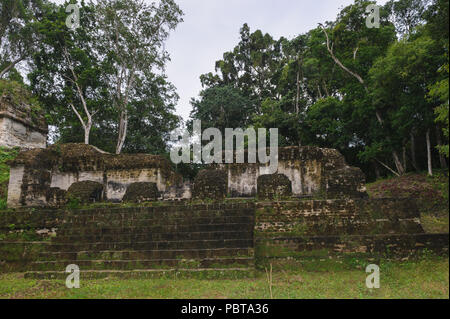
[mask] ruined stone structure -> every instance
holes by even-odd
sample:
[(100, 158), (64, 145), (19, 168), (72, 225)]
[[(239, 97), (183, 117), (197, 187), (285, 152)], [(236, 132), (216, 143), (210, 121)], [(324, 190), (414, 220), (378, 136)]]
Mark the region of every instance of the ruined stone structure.
[(46, 147), (47, 136), (48, 130), (43, 113), (30, 107), (29, 105), (22, 101), (16, 101), (12, 96), (4, 94), (5, 95), (0, 96), (0, 146), (11, 148), (14, 147), (20, 147), (21, 149), (44, 148)]
[[(27, 206), (54, 206), (61, 202), (62, 193), (68, 190), (71, 185), (78, 182), (87, 181), (96, 182), (103, 185), (104, 196), (105, 200), (119, 202), (121, 201), (129, 185), (136, 182), (151, 182), (156, 183), (159, 192), (165, 193), (172, 186), (181, 185), (182, 178), (173, 171), (169, 161), (161, 156), (140, 154), (132, 154), (114, 155), (103, 152), (92, 146), (81, 144), (65, 144), (52, 146), (46, 149), (35, 149), (21, 152), (11, 164), (8, 192), (8, 207)], [(170, 191), (175, 191), (172, 187)], [(56, 198), (56, 202), (51, 202)]]
[[(278, 169), (276, 173), (286, 175), (292, 184), (292, 194), (295, 196), (303, 196), (320, 194), (327, 198), (346, 197), (365, 197), (365, 176), (359, 168), (351, 167), (347, 165), (344, 158), (337, 150), (306, 146), (304, 147), (287, 147), (279, 148), (278, 155)], [(257, 180), (261, 173), (268, 164), (262, 164), (258, 163), (252, 164), (238, 164), (237, 163), (220, 165), (228, 172), (228, 192), (231, 197), (255, 197), (257, 193)]]
[[(103, 187), (105, 200), (115, 202), (122, 201), (129, 185), (140, 182), (155, 183), (162, 200), (188, 199), (192, 197), (200, 199), (222, 199), (226, 197), (256, 197), (258, 192), (263, 198), (274, 198), (274, 187), (283, 189), (281, 196), (303, 197), (316, 195), (322, 198), (356, 198), (365, 196), (364, 176), (359, 168), (349, 167), (340, 153), (335, 150), (312, 147), (291, 147), (279, 148), (278, 171), (274, 175), (263, 174), (265, 164), (227, 164), (211, 166), (208, 170), (200, 171), (192, 186), (189, 182), (183, 182), (182, 177), (175, 173), (169, 161), (161, 156), (138, 154), (129, 154), (115, 155), (106, 153), (92, 146), (81, 144), (65, 144), (52, 146), (46, 149), (35, 149), (22, 152), (11, 165), (8, 199), (9, 207), (24, 206), (57, 206), (64, 201), (63, 191), (67, 191), (71, 185), (77, 182), (88, 181), (100, 183)], [(257, 191), (258, 185), (264, 189)], [(282, 180), (285, 185), (278, 185)]]

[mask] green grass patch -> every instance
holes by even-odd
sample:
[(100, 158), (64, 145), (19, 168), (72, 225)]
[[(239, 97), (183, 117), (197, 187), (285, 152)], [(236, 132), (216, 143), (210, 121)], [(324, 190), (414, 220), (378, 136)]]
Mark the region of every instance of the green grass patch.
[[(368, 289), (365, 285), (366, 274), (365, 269), (367, 261), (357, 259), (344, 267), (335, 262), (335, 266), (330, 267), (331, 261), (326, 260), (322, 262), (327, 267), (321, 267), (318, 261), (308, 266), (287, 261), (273, 264), (273, 282), (272, 286), (273, 298), (287, 298), (291, 299), (312, 298), (443, 298), (449, 298), (449, 258), (435, 257), (428, 257), (416, 260), (400, 261), (379, 261), (381, 287), (377, 289)], [(215, 298), (270, 298), (269, 286), (266, 277), (265, 270), (257, 272), (255, 277), (240, 279), (196, 279), (182, 278), (122, 279), (110, 278), (94, 280), (83, 280), (82, 275), (79, 289), (67, 289), (63, 280), (46, 280), (24, 279), (22, 274), (5, 274), (0, 276), (0, 298), (164, 298), (198, 298), (202, 299)]]

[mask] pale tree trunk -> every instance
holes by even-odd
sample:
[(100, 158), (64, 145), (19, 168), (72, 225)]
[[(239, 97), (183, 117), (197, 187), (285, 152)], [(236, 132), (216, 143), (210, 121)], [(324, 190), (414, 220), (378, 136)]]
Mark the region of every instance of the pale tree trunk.
[(79, 120), (83, 127), (84, 131), (84, 143), (88, 145), (89, 145), (90, 131), (92, 127), (92, 117), (88, 111), (87, 113), (88, 117), (88, 121), (84, 121), (80, 114), (76, 109), (73, 104), (70, 104), (70, 105), (77, 116)]
[(317, 87), (320, 100), (321, 99), (323, 99), (323, 97), (322, 93), (320, 89), (320, 85), (318, 83)]
[[(326, 41), (327, 49), (330, 55), (334, 62), (346, 72), (357, 79), (363, 86), (366, 92), (369, 93), (367, 86), (363, 78), (357, 73), (352, 71), (342, 64), (342, 62), (334, 55), (333, 48), (330, 44), (330, 41), (327, 33), (323, 25), (319, 24), (323, 31), (326, 37)], [(399, 175), (405, 174), (405, 170), (399, 158), (397, 151), (393, 150), (392, 153), (393, 159), (397, 169)], [(383, 120), (378, 110), (377, 110), (375, 115), (380, 125), (383, 126)], [(354, 56), (356, 58), (356, 52)], [(387, 164), (383, 164), (384, 166)]]
[(85, 130), (85, 136), (84, 143), (88, 145), (89, 145), (90, 131), (92, 126), (92, 122), (89, 122), (86, 126), (84, 130)]
[(405, 172), (405, 170), (402, 164), (396, 151), (394, 150), (393, 149), (392, 154), (396, 168), (397, 168), (397, 173), (398, 171), (399, 175), (403, 175)]
[[(295, 109), (297, 116), (299, 113), (299, 109), (300, 91), (300, 68), (297, 72), (297, 85), (296, 90), (297, 88), (296, 96), (296, 100)], [(298, 146), (301, 147), (302, 145), (300, 138), (299, 137)]]
[(428, 175), (432, 176), (433, 175), (432, 168), (431, 148), (430, 135), (430, 129), (428, 129), (426, 133), (427, 154), (428, 171)]
[(116, 149), (116, 154), (120, 154), (122, 150), (126, 137), (127, 133), (128, 117), (127, 111), (123, 109), (120, 115), (119, 128), (119, 134)]
[[(436, 140), (438, 145), (442, 145), (441, 133), (441, 129), (439, 125), (436, 125)], [(446, 169), (447, 167), (447, 165), (446, 160), (444, 156), (440, 151), (439, 153), (440, 165), (441, 169)]]
[(410, 148), (411, 154), (411, 159), (412, 165), (416, 171), (419, 171), (420, 169), (417, 163), (416, 157), (415, 142), (415, 138), (413, 133), (412, 131), (410, 132), (411, 144)]
[(300, 70), (298, 70), (297, 73), (297, 80), (296, 87), (297, 91), (296, 94), (295, 109), (297, 116), (299, 113), (299, 109), (300, 91)]
[(322, 78), (322, 82), (323, 86), (326, 96), (326, 97), (330, 97), (330, 95), (326, 84), (324, 80)]
[(96, 114), (97, 110), (91, 114), (87, 106), (86, 100), (85, 100), (82, 88), (78, 83), (78, 78), (74, 70), (70, 56), (66, 49), (64, 49), (64, 54), (65, 58), (74, 79), (67, 78), (75, 84), (79, 96), (83, 106), (84, 112), (87, 118), (86, 122), (71, 102), (70, 105), (77, 116), (83, 127), (84, 131), (84, 143), (88, 145), (89, 144), (90, 132), (93, 122), (92, 118)]

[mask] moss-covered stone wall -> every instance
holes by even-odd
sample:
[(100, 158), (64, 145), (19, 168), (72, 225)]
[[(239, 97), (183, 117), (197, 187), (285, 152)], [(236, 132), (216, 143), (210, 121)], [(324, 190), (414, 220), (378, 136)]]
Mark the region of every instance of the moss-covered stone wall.
[(27, 206), (51, 206), (56, 203), (46, 200), (54, 198), (55, 189), (68, 190), (73, 183), (85, 181), (90, 181), (103, 184), (106, 200), (115, 201), (121, 201), (129, 185), (136, 182), (156, 182), (159, 191), (164, 192), (170, 187), (182, 187), (182, 177), (173, 171), (169, 161), (161, 156), (141, 154), (123, 155), (115, 155), (106, 153), (92, 146), (83, 144), (69, 143), (70, 144), (54, 145), (45, 149), (35, 149), (21, 152), (11, 164), (11, 174), (8, 201), (8, 207)]
[[(294, 196), (304, 196), (319, 195), (328, 198), (336, 198), (345, 197), (350, 198), (366, 196), (365, 191), (365, 176), (359, 168), (351, 167), (347, 165), (344, 158), (337, 150), (307, 146), (303, 147), (283, 147), (278, 149), (278, 168), (276, 173), (286, 175), (291, 182), (292, 192)], [(257, 194), (257, 180), (260, 175), (264, 175), (265, 168), (270, 164), (250, 163), (234, 164), (223, 164), (218, 166), (228, 171), (228, 195), (232, 197), (255, 197)], [(247, 158), (246, 154), (243, 158)]]

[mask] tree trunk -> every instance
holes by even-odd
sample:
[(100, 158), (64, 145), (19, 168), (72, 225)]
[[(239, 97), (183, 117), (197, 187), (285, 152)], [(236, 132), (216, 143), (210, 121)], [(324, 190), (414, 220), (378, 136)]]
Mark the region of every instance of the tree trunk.
[[(363, 78), (357, 73), (352, 71), (343, 65), (343, 64), (334, 54), (332, 45), (330, 45), (330, 40), (328, 35), (323, 25), (319, 24), (323, 31), (326, 37), (326, 41), (327, 49), (331, 57), (338, 66), (346, 72), (357, 79), (363, 86), (367, 94), (369, 93), (368, 88)], [(392, 154), (399, 176), (405, 173), (404, 167), (403, 166), (396, 151), (393, 149)], [(383, 126), (383, 120), (378, 110), (376, 110), (376, 116), (381, 126)], [(319, 91), (320, 93), (320, 88)]]
[(126, 110), (122, 110), (120, 115), (119, 128), (119, 132), (117, 144), (116, 149), (116, 154), (120, 154), (122, 150), (126, 137), (127, 132), (128, 116), (127, 112)]
[(405, 173), (407, 169), (406, 154), (406, 148), (405, 144), (402, 148), (402, 160), (403, 168), (405, 169)]
[(372, 161), (372, 163), (374, 167), (376, 178), (377, 180), (381, 179), (381, 174), (378, 166), (376, 162), (374, 161)]
[(89, 145), (90, 131), (92, 126), (92, 122), (88, 122), (88, 123), (84, 129), (85, 133), (85, 137), (84, 142), (86, 145)]
[[(440, 125), (436, 125), (436, 140), (438, 145), (442, 145), (441, 132), (441, 130)], [(444, 156), (440, 151), (439, 153), (440, 165), (441, 169), (446, 169), (447, 167), (447, 165), (446, 160)]]
[(297, 116), (299, 113), (299, 108), (300, 90), (300, 70), (298, 70), (297, 73), (297, 85), (296, 100), (295, 109)]
[(428, 129), (426, 133), (427, 154), (428, 170), (428, 175), (432, 176), (433, 175), (432, 168), (431, 148), (430, 135), (430, 129)]
[(416, 171), (419, 171), (420, 169), (417, 163), (416, 157), (415, 142), (415, 138), (413, 133), (412, 131), (410, 132), (411, 144), (410, 148), (411, 154), (411, 159), (412, 165)]
[(394, 150), (393, 149), (392, 154), (393, 158), (397, 171), (399, 175), (403, 175), (405, 172), (405, 170), (402, 164), (396, 151)]

